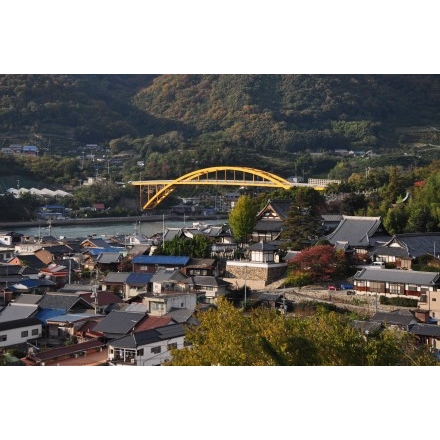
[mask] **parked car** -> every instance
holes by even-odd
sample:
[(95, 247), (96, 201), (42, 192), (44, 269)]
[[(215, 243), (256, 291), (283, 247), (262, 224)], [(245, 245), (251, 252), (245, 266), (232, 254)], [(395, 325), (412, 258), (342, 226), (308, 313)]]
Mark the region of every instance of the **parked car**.
[(348, 295), (355, 295), (355, 291), (353, 290), (347, 290), (346, 293)]
[(354, 286), (353, 288), (353, 285), (349, 284), (341, 284), (340, 287), (343, 290), (353, 290)]
[(330, 285), (326, 288), (329, 290), (333, 290), (336, 291), (337, 290), (336, 286), (332, 285)]

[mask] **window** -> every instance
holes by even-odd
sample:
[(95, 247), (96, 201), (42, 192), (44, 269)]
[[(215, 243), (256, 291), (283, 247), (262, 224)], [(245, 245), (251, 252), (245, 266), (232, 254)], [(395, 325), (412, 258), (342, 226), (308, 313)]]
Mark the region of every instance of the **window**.
[(144, 349), (142, 348), (140, 349), (138, 349), (137, 352), (137, 356), (143, 356), (144, 354)]
[(32, 336), (35, 336), (39, 334), (39, 333), (38, 329), (33, 329), (32, 332)]
[(177, 349), (177, 342), (173, 342), (175, 343), (169, 343), (167, 346), (168, 350)]
[(151, 349), (151, 353), (152, 353), (156, 354), (161, 353), (161, 346), (156, 346), (158, 347), (152, 347)]
[(6, 341), (7, 339), (7, 335), (0, 335), (0, 342)]
[(150, 308), (152, 312), (156, 311), (161, 312), (165, 310), (165, 305), (164, 303), (150, 302)]
[(24, 337), (28, 337), (28, 331), (22, 331), (21, 333), (21, 337), (24, 338)]
[(188, 347), (192, 345), (189, 341), (185, 340), (184, 341), (184, 347)]

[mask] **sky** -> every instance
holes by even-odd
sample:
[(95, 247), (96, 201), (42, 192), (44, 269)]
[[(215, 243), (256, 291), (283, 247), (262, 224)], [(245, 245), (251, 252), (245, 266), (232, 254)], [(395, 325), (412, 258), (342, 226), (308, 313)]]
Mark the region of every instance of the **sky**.
[[(19, 2), (3, 2), (1, 8), (3, 18), (0, 33), (2, 44), (1, 73), (97, 73), (184, 73), (188, 74), (207, 73), (438, 73), (438, 15), (427, 7), (427, 2), (372, 0), (368, 2), (310, 0), (306, 2), (225, 0), (218, 2), (195, 0), (174, 0), (157, 2), (78, 0), (73, 2), (23, 0)], [(277, 438), (282, 435), (302, 432), (313, 437), (335, 433), (342, 439), (387, 432), (388, 427), (396, 435), (419, 435), (415, 421), (406, 422), (398, 417), (403, 403), (417, 395), (416, 383), (422, 373), (414, 368), (300, 367), (189, 367), (124, 369), (118, 368), (66, 367), (27, 368), (9, 367), (3, 381), (3, 392), (9, 398), (0, 400), (1, 414), (10, 426), (22, 427), (31, 426), (44, 433), (46, 439), (58, 438), (61, 431), (49, 429), (48, 421), (75, 419), (73, 424), (63, 422), (63, 431), (68, 432), (69, 426), (90, 438), (96, 433), (117, 439), (128, 433), (143, 438), (155, 433), (162, 438), (180, 437), (203, 438)], [(396, 417), (400, 423), (388, 423)]]
[(204, 0), (172, 0), (157, 2), (79, 0), (72, 2), (22, 0), (18, 2), (3, 2), (1, 8), (3, 18), (0, 30), (2, 44), (1, 73), (236, 73), (437, 73), (437, 14), (430, 10), (427, 2), (393, 1), (387, 0), (363, 2), (349, 0), (269, 1), (224, 0), (220, 2), (208, 2)]

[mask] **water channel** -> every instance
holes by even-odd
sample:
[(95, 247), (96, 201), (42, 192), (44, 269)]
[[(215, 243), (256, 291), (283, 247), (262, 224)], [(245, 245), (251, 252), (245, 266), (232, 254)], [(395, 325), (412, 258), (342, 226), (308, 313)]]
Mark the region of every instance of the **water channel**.
[(201, 221), (186, 221), (182, 220), (170, 220), (138, 222), (119, 222), (105, 223), (104, 219), (102, 223), (71, 225), (40, 226), (9, 228), (11, 231), (20, 233), (26, 236), (42, 237), (50, 235), (57, 238), (63, 237), (72, 238), (94, 236), (103, 236), (108, 237), (118, 235), (125, 235), (136, 234), (150, 237), (157, 233), (159, 233), (168, 228), (188, 228), (192, 227), (197, 223), (212, 225), (223, 225), (228, 219), (220, 219)]

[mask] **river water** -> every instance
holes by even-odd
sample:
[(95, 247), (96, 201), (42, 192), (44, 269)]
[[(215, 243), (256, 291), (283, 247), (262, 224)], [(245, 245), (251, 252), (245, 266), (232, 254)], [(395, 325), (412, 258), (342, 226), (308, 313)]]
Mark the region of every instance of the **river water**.
[[(160, 233), (167, 228), (185, 228), (193, 227), (193, 222), (178, 220), (164, 220), (155, 222), (137, 222), (105, 223), (105, 220), (101, 223), (74, 225), (43, 227), (33, 226), (35, 227), (26, 227), (10, 228), (15, 232), (28, 236), (33, 236), (37, 237), (50, 235), (57, 238), (62, 237), (70, 238), (83, 237), (94, 235), (108, 237), (118, 235), (141, 234), (147, 237), (150, 237), (157, 233)], [(226, 222), (228, 219), (217, 219), (213, 220), (200, 221), (200, 223), (212, 225), (220, 225)]]

